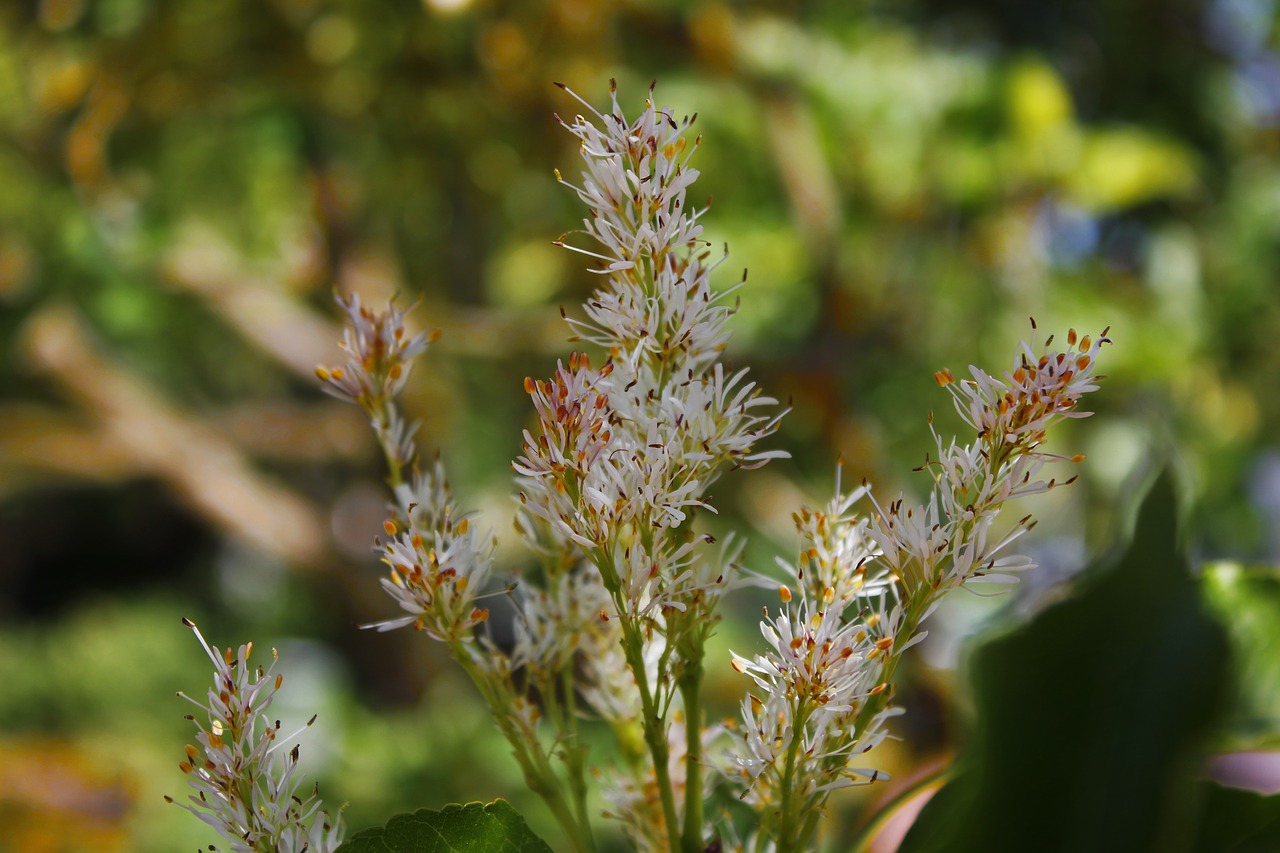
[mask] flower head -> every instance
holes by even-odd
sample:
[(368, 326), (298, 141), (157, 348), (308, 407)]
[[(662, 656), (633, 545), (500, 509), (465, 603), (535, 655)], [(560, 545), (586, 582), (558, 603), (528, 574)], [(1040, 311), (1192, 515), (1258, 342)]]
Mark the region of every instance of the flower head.
[(410, 625), (437, 640), (469, 640), (474, 627), (488, 620), (488, 609), (477, 605), (477, 596), (484, 591), (491, 569), (493, 540), (482, 537), (467, 517), (456, 510), (441, 462), (437, 460), (431, 471), (417, 473), (411, 482), (397, 487), (396, 518), (385, 521), (384, 528), (390, 538), (378, 545), (384, 563), (389, 567), (388, 577), (382, 579), (382, 586), (407, 614), (366, 626), (385, 631)]
[[(838, 612), (816, 609), (821, 605), (804, 600), (783, 606), (779, 614), (762, 622), (761, 631), (770, 646), (766, 653), (749, 658), (733, 654), (733, 668), (751, 678), (764, 695), (749, 694), (742, 703), (743, 733), (737, 744), (737, 762), (748, 784), (744, 797), (758, 806), (780, 803), (786, 790), (802, 798), (815, 798), (815, 806), (828, 790), (862, 780), (873, 781), (885, 774), (848, 766), (849, 757), (870, 750), (887, 736), (882, 724), (894, 711), (878, 714), (872, 725), (860, 729), (855, 724), (867, 701), (887, 689), (881, 660), (884, 649), (861, 620), (843, 621)], [(833, 590), (825, 598), (829, 605), (835, 599)]]
[(184, 623), (193, 630), (215, 667), (214, 684), (203, 703), (181, 693), (177, 694), (201, 708), (201, 717), (187, 716), (197, 726), (196, 745), (187, 745), (185, 758), (179, 766), (196, 792), (183, 807), (220, 832), (238, 853), (327, 853), (338, 848), (344, 832), (340, 821), (323, 812), (317, 792), (298, 796), (299, 746), (283, 750), (298, 732), (281, 737), (279, 721), (271, 722), (265, 713), (283, 682), (283, 675), (274, 674), (276, 655), (268, 667), (251, 668), (249, 660), (253, 644), (242, 645), (234, 655), (231, 648), (220, 654), (210, 648), (194, 623), (184, 618)]
[(406, 384), (414, 358), (426, 350), (430, 338), (424, 333), (409, 334), (404, 324), (407, 310), (390, 305), (386, 311), (376, 312), (362, 305), (358, 295), (353, 295), (348, 299), (334, 297), (347, 316), (341, 346), (348, 356), (346, 366), (330, 368), (319, 367), (316, 372), (325, 391), (341, 399), (357, 403), (367, 408), (396, 395)]

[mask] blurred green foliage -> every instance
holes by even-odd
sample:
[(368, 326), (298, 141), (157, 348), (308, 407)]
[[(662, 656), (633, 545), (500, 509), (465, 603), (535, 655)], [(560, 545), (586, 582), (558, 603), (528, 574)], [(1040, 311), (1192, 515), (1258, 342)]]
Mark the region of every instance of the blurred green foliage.
[[(335, 753), (314, 766), (356, 827), (434, 801), (508, 797), (537, 822), (481, 709), (414, 637), (369, 636), (349, 627), (383, 614), (366, 545), (379, 522), (375, 456), (331, 414), (300, 362), (333, 337), (331, 291), (422, 298), (421, 321), (446, 333), (415, 378), (409, 406), (448, 463), (459, 493), (498, 530), (507, 528), (509, 468), (528, 411), (519, 388), (569, 349), (557, 309), (572, 310), (598, 282), (551, 242), (585, 215), (551, 174), (559, 166), (570, 180), (576, 153), (551, 116), (581, 109), (550, 82), (560, 80), (603, 107), (610, 76), (632, 112), (655, 77), (659, 102), (700, 116), (699, 193), (714, 197), (706, 235), (733, 252), (721, 282), (750, 270), (730, 355), (794, 408), (777, 440), (795, 460), (725, 481), (717, 526), (751, 528), (754, 567), (792, 549), (788, 513), (828, 492), (834, 458), (887, 493), (923, 487), (908, 472), (931, 446), (927, 410), (944, 436), (959, 426), (930, 379), (938, 367), (1001, 366), (1034, 315), (1042, 334), (1114, 329), (1098, 416), (1066, 432), (1063, 452), (1088, 452), (1081, 483), (1046, 508), (1033, 549), (1049, 569), (1072, 569), (1113, 538), (1119, 489), (1153, 442), (1177, 446), (1194, 486), (1193, 554), (1269, 564), (1279, 557), (1276, 446), (1280, 428), (1280, 158), (1280, 36), (1271, 4), (1241, 0), (1180, 0), (1166, 4), (913, 0), (904, 3), (423, 0), (26, 0), (0, 8), (0, 386), (0, 746), (47, 738), (83, 751), (87, 764), (128, 753), (125, 834), (90, 848), (148, 851), (204, 842), (197, 825), (158, 798), (181, 790), (178, 689), (199, 690), (204, 666), (177, 619), (193, 615), (218, 643), (307, 641), (313, 698), (333, 710)], [(193, 486), (118, 436), (123, 428), (161, 447), (168, 419), (210, 430), (258, 476), (304, 502), (328, 536), (316, 557), (262, 549), (192, 496)], [(1272, 663), (1245, 670), (1228, 743), (1239, 747), (1275, 740)], [(27, 834), (18, 850), (80, 850), (91, 842), (57, 836), (60, 812), (2, 793), (0, 808), (49, 815), (43, 848)], [(122, 375), (164, 405), (111, 412), (91, 391)], [(89, 346), (77, 362), (40, 321), (56, 309), (79, 317)], [(1217, 574), (1205, 586), (1226, 623), (1264, 595), (1234, 595)], [(727, 712), (741, 687), (728, 672), (713, 688)], [(737, 649), (753, 643), (750, 618), (724, 628)], [(1248, 643), (1265, 643), (1264, 618), (1233, 626)], [(920, 688), (947, 698), (945, 677), (921, 673)]]

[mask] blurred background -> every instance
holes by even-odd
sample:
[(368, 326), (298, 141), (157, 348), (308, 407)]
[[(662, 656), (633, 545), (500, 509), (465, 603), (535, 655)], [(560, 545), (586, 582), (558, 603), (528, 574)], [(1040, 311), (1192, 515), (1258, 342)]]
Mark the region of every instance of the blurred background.
[[(360, 633), (353, 625), (389, 615), (371, 545), (384, 513), (379, 457), (358, 412), (319, 393), (312, 368), (338, 360), (334, 291), (420, 302), (415, 322), (441, 331), (404, 400), (449, 468), (459, 499), (502, 537), (502, 570), (517, 573), (525, 559), (512, 540), (511, 464), (530, 411), (520, 385), (570, 351), (560, 305), (572, 312), (597, 283), (574, 255), (550, 245), (585, 215), (551, 170), (575, 176), (577, 151), (553, 117), (582, 110), (553, 80), (605, 108), (611, 76), (630, 115), (657, 79), (656, 101), (697, 118), (704, 137), (692, 199), (713, 198), (706, 236), (731, 248), (723, 285), (749, 270), (729, 357), (794, 409), (772, 442), (794, 458), (721, 481), (716, 527), (750, 530), (752, 566), (763, 570), (796, 548), (789, 513), (829, 497), (839, 456), (849, 483), (867, 476), (883, 494), (922, 494), (931, 409), (944, 436), (961, 425), (931, 374), (940, 367), (1003, 369), (1034, 315), (1043, 334), (1113, 330), (1094, 417), (1061, 430), (1060, 450), (1088, 454), (1079, 483), (1026, 507), (1044, 520), (1024, 545), (1044, 568), (997, 600), (961, 596), (943, 612), (901, 690), (910, 711), (882, 764), (907, 775), (944, 763), (964, 736), (963, 637), (1036, 612), (1116, 537), (1128, 481), (1154, 447), (1175, 448), (1189, 500), (1192, 556), (1262, 567), (1280, 561), (1280, 40), (1274, 0), (769, 2), (678, 0), (21, 0), (0, 7), (0, 706), (0, 851), (163, 851), (212, 842), (200, 823), (161, 798), (185, 794), (178, 762), (191, 731), (174, 691), (204, 692), (211, 667), (179, 618), (194, 618), (214, 644), (279, 648), (286, 680), (278, 716), (320, 720), (303, 741), (304, 765), (354, 829), (413, 808), (506, 795), (542, 830), (549, 824), (465, 680), (420, 635)], [(1276, 731), (1276, 667), (1264, 659), (1250, 677), (1255, 689), (1218, 723), (1208, 749), (1266, 744)], [(717, 642), (743, 652), (757, 648), (756, 601), (744, 595)], [(725, 656), (712, 684), (717, 710), (729, 714), (745, 686)], [(842, 838), (867, 815), (867, 796), (842, 799), (829, 838)], [(1241, 603), (1224, 574), (1215, 600)], [(1280, 646), (1263, 619), (1257, 642)]]

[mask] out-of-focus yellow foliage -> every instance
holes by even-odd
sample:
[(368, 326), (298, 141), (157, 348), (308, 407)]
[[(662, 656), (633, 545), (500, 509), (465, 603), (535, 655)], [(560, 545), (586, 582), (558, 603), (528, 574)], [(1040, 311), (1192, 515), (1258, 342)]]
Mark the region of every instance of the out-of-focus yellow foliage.
[(133, 786), (114, 769), (89, 761), (77, 744), (42, 740), (18, 741), (0, 741), (0, 849), (20, 853), (66, 853), (130, 851), (132, 847), (126, 819), (134, 805)]
[(1108, 128), (1091, 131), (1085, 136), (1078, 164), (1068, 172), (1066, 183), (1072, 198), (1084, 208), (1099, 212), (1121, 210), (1157, 199), (1172, 199), (1192, 195), (1200, 186), (1193, 156), (1186, 147), (1166, 138), (1135, 128)]

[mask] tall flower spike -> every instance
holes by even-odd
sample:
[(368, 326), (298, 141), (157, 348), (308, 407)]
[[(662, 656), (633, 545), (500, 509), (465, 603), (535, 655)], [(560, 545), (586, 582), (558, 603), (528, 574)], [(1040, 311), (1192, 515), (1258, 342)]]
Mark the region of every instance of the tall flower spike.
[(592, 209), (579, 232), (599, 243), (600, 252), (570, 245), (563, 238), (556, 243), (597, 259), (606, 282), (584, 306), (588, 320), (568, 320), (580, 336), (605, 348), (612, 359), (597, 371), (579, 354), (550, 381), (526, 380), (526, 388), (539, 414), (539, 434), (525, 433), (524, 454), (515, 464), (526, 509), (562, 537), (588, 551), (611, 550), (618, 533), (632, 525), (680, 528), (695, 508), (712, 509), (706, 490), (729, 467), (756, 467), (787, 453), (755, 450), (756, 441), (776, 431), (781, 415), (762, 412), (778, 402), (761, 394), (755, 384), (715, 363), (730, 336), (725, 325), (733, 310), (722, 302), (741, 282), (717, 294), (711, 287), (708, 255), (698, 217), (686, 204), (686, 191), (699, 174), (688, 162), (699, 141), (687, 139), (696, 116), (677, 121), (669, 110), (656, 108), (651, 93), (643, 111), (633, 120), (624, 116), (614, 90), (611, 111), (603, 115), (573, 93), (591, 115), (560, 123), (579, 140), (584, 166), (580, 187), (556, 176)]
[[(751, 677), (761, 692), (743, 702), (744, 729), (737, 748), (738, 767), (747, 787), (743, 796), (760, 810), (762, 832), (782, 850), (804, 850), (828, 791), (840, 785), (882, 778), (877, 772), (850, 766), (853, 759), (885, 739), (888, 719), (900, 711), (891, 705), (893, 675), (904, 652), (927, 636), (921, 627), (947, 592), (967, 583), (1016, 579), (1007, 573), (1031, 568), (1030, 560), (1003, 552), (1035, 523), (1027, 515), (1001, 536), (994, 533), (996, 520), (1006, 500), (1047, 491), (1058, 481), (1037, 479), (1045, 464), (1062, 459), (1040, 448), (1048, 429), (1061, 419), (1087, 416), (1077, 405), (1083, 395), (1097, 389), (1096, 360), (1108, 332), (1095, 339), (1069, 332), (1066, 352), (1051, 351), (1052, 337), (1038, 355), (1028, 343), (1020, 345), (1012, 369), (998, 379), (972, 366), (972, 379), (959, 384), (949, 370), (934, 376), (953, 396), (957, 410), (977, 434), (969, 445), (934, 435), (938, 458), (925, 464), (934, 486), (925, 504), (909, 504), (903, 497), (881, 506), (865, 487), (847, 495), (841, 493), (821, 511), (802, 510), (795, 518), (803, 543), (795, 565), (778, 561), (790, 577), (780, 589), (783, 611), (760, 626), (770, 648), (753, 659), (734, 655), (734, 669)], [(866, 494), (872, 506), (871, 518), (861, 518), (852, 510), (856, 500)]]
[[(340, 821), (322, 810), (317, 791), (299, 797), (299, 746), (287, 746), (301, 730), (282, 737), (280, 721), (272, 722), (265, 714), (283, 681), (283, 675), (273, 674), (277, 660), (274, 652), (270, 667), (253, 669), (248, 662), (253, 644), (242, 645), (234, 655), (230, 648), (221, 654), (210, 648), (194, 623), (184, 618), (183, 623), (193, 631), (215, 667), (214, 682), (203, 703), (181, 693), (177, 694), (202, 709), (200, 716), (187, 716), (197, 726), (196, 745), (187, 745), (180, 767), (195, 792), (182, 806), (221, 833), (237, 853), (329, 853), (339, 847), (344, 831)], [(302, 729), (314, 723), (314, 716)]]
[(1063, 419), (1088, 417), (1091, 413), (1079, 409), (1080, 398), (1098, 388), (1097, 361), (1101, 348), (1110, 342), (1107, 329), (1096, 338), (1078, 335), (1074, 328), (1068, 332), (1066, 351), (1052, 350), (1053, 336), (1048, 339), (1038, 355), (1029, 343), (1020, 344), (1011, 369), (997, 378), (971, 365), (971, 380), (957, 381), (949, 370), (938, 371), (936, 381), (952, 395), (957, 412), (976, 432), (975, 440), (965, 445), (935, 435), (938, 458), (925, 466), (935, 481), (928, 503), (913, 506), (901, 499), (877, 507), (869, 533), (883, 551), (883, 559), (902, 581), (905, 597), (931, 596), (969, 582), (1006, 581), (1034, 565), (1025, 557), (1003, 554), (1009, 545), (1034, 525), (1031, 515), (1018, 520), (1004, 535), (993, 535), (995, 519), (1007, 500), (1038, 494), (1075, 480), (1040, 479), (1044, 465), (1065, 459), (1041, 449), (1048, 429)]
[[(561, 124), (579, 140), (583, 169), (577, 185), (556, 174), (591, 209), (581, 228), (555, 242), (590, 259), (604, 283), (585, 304), (585, 319), (569, 319), (577, 337), (602, 347), (609, 359), (598, 370), (577, 354), (548, 381), (528, 380), (525, 385), (540, 419), (536, 430), (526, 432), (522, 455), (515, 463), (526, 521), (521, 527), (537, 545), (553, 539), (576, 547), (598, 571), (618, 622), (626, 664), (634, 678), (648, 762), (635, 762), (634, 791), (653, 791), (660, 801), (659, 839), (668, 850), (702, 847), (702, 712), (698, 696), (706, 641), (718, 618), (715, 606), (739, 573), (731, 553), (717, 560), (702, 556), (709, 540), (696, 534), (693, 522), (697, 510), (716, 511), (707, 490), (728, 469), (759, 466), (786, 453), (756, 450), (756, 443), (778, 428), (777, 400), (764, 396), (753, 382), (717, 363), (729, 339), (727, 322), (734, 310), (726, 299), (743, 281), (716, 292), (710, 274), (723, 259), (713, 260), (686, 192), (699, 175), (689, 162), (700, 141), (690, 136), (695, 117), (680, 119), (655, 104), (651, 92), (640, 114), (628, 119), (619, 105), (614, 86), (611, 108), (603, 114), (578, 97), (587, 112)], [(687, 721), (680, 772), (671, 767), (671, 709), (677, 700), (683, 705)], [(614, 695), (596, 692), (615, 719)], [(673, 799), (684, 793), (684, 814)], [(619, 804), (617, 814), (637, 814)]]

